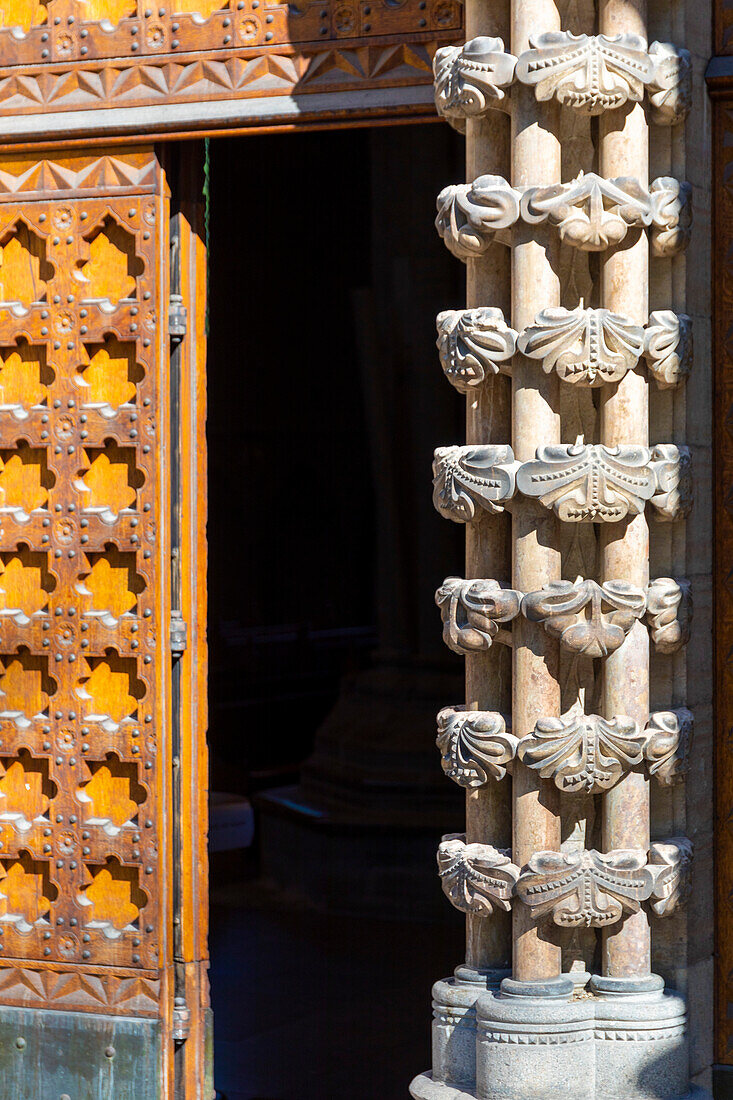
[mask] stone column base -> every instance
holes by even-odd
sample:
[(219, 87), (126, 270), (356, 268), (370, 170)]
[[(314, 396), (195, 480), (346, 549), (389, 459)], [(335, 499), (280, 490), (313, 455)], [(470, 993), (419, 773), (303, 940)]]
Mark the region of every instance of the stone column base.
[(435, 983), (433, 991), (432, 1060), (431, 1088), (442, 1082), (458, 1089), (473, 1089), (476, 1075), (476, 1001), (486, 991), (497, 991), (501, 981), (509, 972), (502, 970), (477, 970), (463, 965), (456, 968), (454, 976)]
[(441, 1081), (434, 1080), (432, 1073), (428, 1072), (414, 1078), (409, 1087), (410, 1096), (415, 1100), (475, 1100), (476, 1096), (474, 1089), (467, 1090), (458, 1086)]

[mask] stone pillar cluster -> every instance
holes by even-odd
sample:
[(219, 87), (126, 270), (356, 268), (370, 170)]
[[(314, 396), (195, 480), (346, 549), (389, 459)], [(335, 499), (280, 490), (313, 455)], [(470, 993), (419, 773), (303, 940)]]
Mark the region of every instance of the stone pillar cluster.
[[(466, 702), (446, 707), (436, 717), (443, 771), (466, 790), (466, 833), (444, 836), (436, 856), (444, 893), (467, 917), (466, 959), (453, 976), (434, 986), (433, 1067), (410, 1085), (414, 1100), (522, 1100), (562, 1095), (568, 1100), (668, 1100), (696, 1095), (689, 1081), (684, 999), (652, 971), (652, 943), (658, 920), (676, 913), (689, 893), (692, 846), (684, 836), (652, 832), (651, 785), (678, 790), (684, 782), (694, 717), (682, 704), (675, 662), (688, 640), (693, 598), (675, 552), (692, 499), (692, 470), (669, 393), (679, 392), (693, 364), (692, 325), (684, 310), (684, 252), (691, 234), (691, 189), (674, 169), (684, 165), (684, 122), (691, 100), (691, 57), (673, 41), (648, 41), (646, 0), (597, 0), (594, 32), (563, 25), (564, 6), (552, 0), (467, 0), (467, 44), (438, 50), (435, 60), (437, 110), (467, 137), (467, 182), (446, 187), (438, 197), (437, 230), (452, 253), (467, 264), (467, 309), (442, 312), (437, 318), (439, 358), (447, 380), (467, 398), (466, 443), (438, 447), (434, 462), (434, 503), (441, 516), (466, 526), (466, 577), (448, 577), (436, 593), (446, 645), (466, 659)], [(667, 657), (664, 711), (651, 707), (650, 662)], [(587, 141), (565, 141), (568, 115), (583, 119)], [(650, 576), (651, 556), (670, 576)], [(674, 35), (673, 5), (665, 29)]]

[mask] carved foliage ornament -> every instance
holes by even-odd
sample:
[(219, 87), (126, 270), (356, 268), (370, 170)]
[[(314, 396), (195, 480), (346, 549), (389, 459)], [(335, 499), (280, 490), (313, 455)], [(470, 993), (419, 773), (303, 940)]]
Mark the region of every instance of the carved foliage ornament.
[(646, 739), (644, 754), (649, 764), (649, 773), (655, 776), (661, 785), (670, 786), (679, 783), (687, 770), (694, 729), (694, 719), (692, 713), (686, 708), (679, 708), (674, 710), (655, 712), (651, 714), (645, 733)]
[(478, 652), (490, 648), (500, 631), (500, 624), (508, 622), (517, 616), (520, 606), (521, 594), (511, 589), (503, 588), (497, 581), (488, 579), (467, 580), (456, 577), (448, 577), (436, 592), (435, 599), (440, 610), (443, 623), (443, 639), (450, 649), (459, 654)]
[(437, 854), (438, 867), (444, 893), (455, 907), (464, 912), (481, 913), (489, 916), (495, 909), (510, 911), (514, 887), (519, 875), (519, 868), (512, 864), (509, 851), (478, 843), (466, 844), (465, 834), (448, 834), (442, 838)]
[(545, 507), (552, 508), (561, 520), (568, 522), (613, 522), (641, 513), (646, 501), (650, 501), (661, 519), (673, 519), (685, 514), (691, 505), (691, 485), (688, 450), (670, 445), (659, 445), (651, 450), (645, 447), (628, 445), (611, 448), (598, 444), (586, 444), (580, 436), (575, 444), (559, 444), (538, 448), (536, 460), (519, 466), (516, 475), (516, 487), (527, 496), (538, 497)]
[(693, 846), (687, 838), (678, 837), (651, 843), (649, 858), (650, 868), (654, 874), (655, 880), (650, 907), (657, 916), (669, 916), (684, 904), (691, 892), (691, 874), (693, 855)]
[(516, 465), (512, 450), (509, 446), (479, 445), (475, 446), (453, 446), (438, 448), (434, 454), (433, 470), (434, 478), (433, 502), (440, 515), (459, 523), (470, 522), (474, 519), (477, 507), (492, 513), (503, 511), (503, 503), (514, 495)]
[(649, 370), (660, 389), (666, 389), (685, 381), (690, 372), (693, 361), (693, 338), (691, 318), (684, 314), (676, 314), (668, 309), (652, 312), (644, 334), (644, 354)]
[(522, 612), (529, 620), (541, 623), (548, 634), (559, 639), (564, 649), (593, 658), (604, 657), (618, 649), (636, 621), (644, 614), (646, 603), (644, 590), (620, 581), (598, 584), (595, 580), (578, 578), (575, 582), (565, 581), (551, 582), (538, 591), (524, 595), (522, 602)]
[(647, 587), (647, 605), (646, 618), (650, 628), (652, 640), (657, 650), (663, 653), (672, 653), (686, 644), (689, 639), (693, 612), (692, 592), (690, 582), (684, 579), (663, 578), (655, 578)]
[(598, 386), (604, 383), (620, 381), (637, 363), (644, 347), (644, 330), (625, 317), (604, 309), (584, 308), (582, 304), (572, 311), (560, 307), (546, 309), (537, 316), (533, 325), (526, 328), (518, 337), (518, 349), (530, 358), (542, 360), (542, 369), (548, 374), (554, 370), (563, 381), (584, 386)]
[(542, 719), (537, 724), (533, 733), (519, 741), (518, 756), (528, 766), (539, 772), (542, 779), (552, 779), (561, 791), (569, 793), (581, 792), (598, 793), (612, 787), (626, 771), (643, 759), (645, 737), (634, 720), (623, 715), (607, 720), (597, 715), (585, 715), (577, 705), (563, 717)]
[(656, 880), (647, 865), (646, 851), (633, 849), (618, 849), (604, 855), (594, 850), (563, 853), (552, 851), (539, 852), (532, 857), (517, 883), (517, 894), (530, 908), (535, 920), (550, 916), (555, 924), (565, 927), (602, 927), (617, 923), (625, 913), (638, 912), (641, 902), (650, 898)]
[(500, 713), (481, 711), (467, 711), (462, 707), (447, 707), (440, 711), (437, 717), (438, 734), (436, 742), (441, 754), (443, 772), (461, 786), (471, 788), (480, 787), (486, 784), (490, 778), (500, 781), (506, 775), (507, 765), (515, 758), (517, 739), (507, 732), (504, 718)]
[(458, 258), (464, 260), (484, 253), (491, 243), (495, 231), (512, 226), (520, 217), (520, 192), (514, 188), (501, 176), (482, 175), (471, 184), (450, 185), (441, 191), (437, 200), (438, 213), (435, 224), (439, 234), (451, 252)]
[(464, 393), (483, 383), (486, 377), (499, 373), (514, 354), (516, 346), (516, 332), (507, 325), (501, 310), (489, 307), (480, 307), (467, 310), (449, 310), (440, 313), (436, 319), (438, 335), (437, 344), (441, 364), (446, 377), (457, 390)]
[(502, 39), (482, 36), (469, 41), (463, 46), (446, 46), (438, 49), (434, 57), (433, 68), (435, 80), (435, 102), (438, 113), (452, 121), (478, 116), (486, 112), (493, 103), (505, 97), (504, 89), (513, 83), (516, 58), (505, 50)]

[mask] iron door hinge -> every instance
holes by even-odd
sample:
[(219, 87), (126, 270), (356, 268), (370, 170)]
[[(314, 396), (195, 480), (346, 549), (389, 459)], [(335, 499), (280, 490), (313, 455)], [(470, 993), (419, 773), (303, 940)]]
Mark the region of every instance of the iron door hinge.
[(183, 618), (180, 611), (175, 610), (171, 612), (169, 639), (170, 649), (173, 656), (180, 657), (186, 651), (187, 645), (187, 624)]
[(172, 1036), (175, 1042), (183, 1042), (189, 1037), (190, 1029), (191, 1013), (182, 998), (176, 997), (175, 1001), (180, 1003), (175, 1003), (172, 1016)]
[(187, 309), (183, 302), (183, 297), (179, 294), (172, 293), (170, 296), (169, 309), (169, 334), (171, 341), (175, 344), (181, 343), (187, 332)]

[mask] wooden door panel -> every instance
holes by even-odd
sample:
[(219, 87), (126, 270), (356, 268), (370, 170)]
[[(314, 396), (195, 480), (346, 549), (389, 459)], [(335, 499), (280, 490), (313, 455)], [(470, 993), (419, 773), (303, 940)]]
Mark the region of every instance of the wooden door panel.
[[(7, 1006), (160, 1019), (170, 1028), (170, 896), (169, 603), (167, 427), (168, 362), (167, 299), (168, 204), (163, 174), (152, 148), (82, 154), (51, 160), (5, 156), (0, 162), (0, 177), (13, 183), (0, 201), (0, 1017)], [(167, 1070), (161, 1066), (161, 1088), (167, 1089)]]

